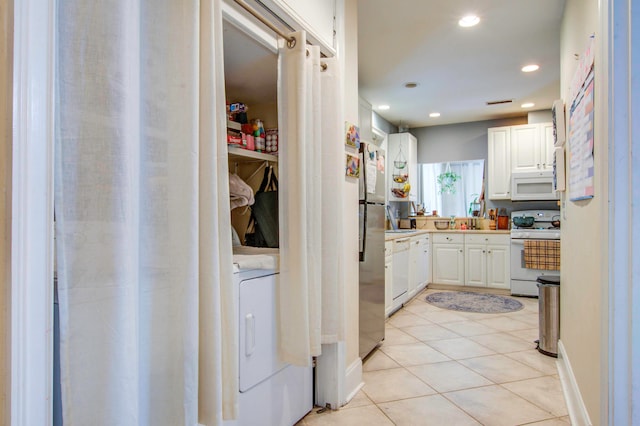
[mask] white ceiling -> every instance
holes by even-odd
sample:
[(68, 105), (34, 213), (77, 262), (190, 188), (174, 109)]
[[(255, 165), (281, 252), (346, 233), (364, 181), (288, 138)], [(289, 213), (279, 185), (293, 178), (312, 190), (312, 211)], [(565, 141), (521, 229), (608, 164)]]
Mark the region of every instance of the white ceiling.
[[(359, 95), (370, 102), (377, 113), (395, 125), (410, 128), (526, 115), (527, 111), (549, 109), (554, 99), (560, 98), (560, 27), (565, 0), (358, 0)], [(477, 14), (481, 20), (477, 27), (463, 28), (456, 23), (462, 16), (469, 13)], [(532, 73), (521, 73), (522, 66), (530, 63), (540, 64), (540, 69)], [(486, 101), (513, 99), (511, 104), (487, 106)], [(525, 102), (533, 102), (536, 106), (526, 111), (520, 105)], [(405, 82), (417, 82), (418, 86), (413, 89), (404, 88)], [(386, 111), (377, 111), (377, 105), (386, 104), (392, 107)], [(430, 112), (441, 112), (440, 118), (429, 118)]]
[(277, 55), (246, 33), (227, 21), (224, 21), (223, 28), (224, 61), (225, 69), (225, 83), (227, 102), (242, 102), (248, 105), (263, 104), (277, 101)]

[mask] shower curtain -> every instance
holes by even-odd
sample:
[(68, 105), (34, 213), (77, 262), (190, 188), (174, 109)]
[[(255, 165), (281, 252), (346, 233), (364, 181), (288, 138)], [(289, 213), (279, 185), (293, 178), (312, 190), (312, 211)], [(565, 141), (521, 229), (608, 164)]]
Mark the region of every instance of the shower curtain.
[(340, 62), (337, 58), (323, 58), (322, 61), (326, 66), (321, 73), (322, 102), (321, 107), (322, 133), (320, 141), (322, 164), (322, 178), (321, 203), (322, 207), (321, 228), (322, 247), (321, 268), (322, 303), (321, 338), (322, 345), (336, 343), (345, 339), (345, 312), (344, 295), (345, 281), (344, 220), (341, 213), (344, 209), (344, 198), (345, 148), (342, 140), (344, 124), (342, 106)]
[(294, 46), (282, 40), (279, 51), (279, 165), (280, 181), (286, 185), (286, 191), (281, 191), (279, 197), (280, 221), (280, 283), (279, 287), (280, 313), (280, 354), (283, 361), (302, 366), (310, 365), (311, 357), (321, 354), (321, 343), (334, 343), (344, 338), (343, 323), (344, 253), (342, 239), (342, 212), (344, 176), (344, 146), (341, 141), (340, 88), (338, 61), (321, 59), (319, 47), (306, 45), (306, 34), (302, 31), (290, 34), (295, 40)]
[(214, 425), (235, 414), (237, 379), (233, 333), (227, 320), (233, 317), (231, 290), (231, 240), (229, 224), (226, 147), (215, 142), (224, 138), (224, 88), (221, 81), (221, 27), (220, 1), (174, 0), (115, 0), (107, 2), (65, 1), (57, 5), (56, 152), (55, 206), (57, 267), (61, 323), (61, 373), (64, 423), (71, 425)]

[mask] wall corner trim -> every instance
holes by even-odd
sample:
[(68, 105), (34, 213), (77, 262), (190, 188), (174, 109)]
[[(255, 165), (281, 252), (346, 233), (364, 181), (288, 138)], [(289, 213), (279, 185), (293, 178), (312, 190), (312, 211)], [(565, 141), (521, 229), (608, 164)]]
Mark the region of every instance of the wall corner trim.
[(570, 361), (561, 339), (558, 343), (558, 357), (557, 366), (571, 422), (571, 424), (589, 426), (593, 426), (590, 419), (574, 374), (572, 370)]
[(346, 370), (345, 391), (346, 396), (345, 404), (349, 402), (362, 388), (364, 384), (362, 377), (362, 361), (360, 357), (357, 357), (349, 366)]

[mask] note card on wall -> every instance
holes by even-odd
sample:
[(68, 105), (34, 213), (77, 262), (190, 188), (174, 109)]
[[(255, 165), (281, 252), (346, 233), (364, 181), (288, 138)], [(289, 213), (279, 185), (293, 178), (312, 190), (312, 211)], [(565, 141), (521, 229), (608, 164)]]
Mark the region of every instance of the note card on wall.
[(593, 49), (593, 36), (575, 75), (580, 77), (582, 84), (575, 84), (575, 95), (572, 100), (569, 116), (568, 149), (568, 184), (569, 200), (574, 201), (593, 198), (594, 194), (594, 76), (593, 57), (591, 53)]

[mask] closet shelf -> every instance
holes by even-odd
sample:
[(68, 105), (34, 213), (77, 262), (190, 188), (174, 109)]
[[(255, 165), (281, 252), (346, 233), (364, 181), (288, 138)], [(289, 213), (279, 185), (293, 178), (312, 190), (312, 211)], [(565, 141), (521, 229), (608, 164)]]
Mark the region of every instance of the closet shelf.
[(242, 159), (246, 160), (248, 158), (260, 161), (264, 161), (277, 162), (278, 160), (277, 155), (270, 154), (254, 151), (244, 149), (232, 146), (229, 146), (228, 149), (229, 155), (229, 159), (233, 160), (236, 159)]

